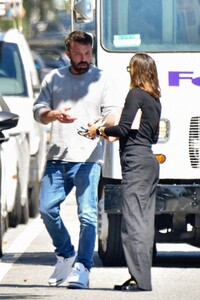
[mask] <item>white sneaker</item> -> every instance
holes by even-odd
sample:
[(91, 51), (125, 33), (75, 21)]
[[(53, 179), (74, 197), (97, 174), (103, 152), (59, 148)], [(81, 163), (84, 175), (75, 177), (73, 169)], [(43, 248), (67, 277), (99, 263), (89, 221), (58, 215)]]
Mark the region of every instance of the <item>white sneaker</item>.
[(60, 256), (57, 256), (57, 263), (56, 263), (54, 272), (51, 277), (50, 277), (48, 282), (50, 286), (55, 286), (59, 285), (64, 282), (72, 271), (72, 266), (75, 260), (75, 256), (76, 258), (75, 254), (74, 256), (69, 258), (65, 258)]
[(68, 280), (68, 283), (67, 288), (72, 289), (88, 289), (89, 287), (89, 271), (87, 268), (86, 269), (82, 263), (76, 262), (73, 268), (73, 270), (69, 276), (67, 282)]

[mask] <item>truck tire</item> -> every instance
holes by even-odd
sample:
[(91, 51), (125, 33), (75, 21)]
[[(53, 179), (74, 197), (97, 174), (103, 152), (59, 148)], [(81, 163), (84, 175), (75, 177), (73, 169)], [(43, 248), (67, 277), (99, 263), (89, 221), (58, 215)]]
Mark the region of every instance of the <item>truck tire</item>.
[(119, 214), (108, 214), (108, 219), (109, 223), (108, 230), (108, 236), (106, 241), (100, 240), (99, 238), (98, 248), (98, 252), (104, 266), (126, 266), (126, 263), (124, 253), (122, 246), (121, 237), (121, 215)]
[(195, 230), (195, 241), (194, 245), (197, 247), (200, 247), (200, 227), (196, 227)]

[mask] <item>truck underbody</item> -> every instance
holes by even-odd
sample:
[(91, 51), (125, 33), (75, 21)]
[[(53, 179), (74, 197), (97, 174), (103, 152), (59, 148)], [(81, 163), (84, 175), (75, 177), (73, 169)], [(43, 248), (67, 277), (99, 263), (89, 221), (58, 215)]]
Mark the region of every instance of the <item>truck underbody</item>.
[[(155, 221), (155, 245), (158, 243), (187, 243), (196, 246), (200, 246), (200, 184), (199, 180), (190, 181), (182, 180), (177, 181), (167, 180), (161, 180), (157, 187)], [(104, 265), (124, 265), (125, 261), (121, 239), (121, 206), (122, 200), (120, 180), (118, 180), (103, 178), (100, 183), (99, 220), (98, 239), (99, 237), (99, 254)]]

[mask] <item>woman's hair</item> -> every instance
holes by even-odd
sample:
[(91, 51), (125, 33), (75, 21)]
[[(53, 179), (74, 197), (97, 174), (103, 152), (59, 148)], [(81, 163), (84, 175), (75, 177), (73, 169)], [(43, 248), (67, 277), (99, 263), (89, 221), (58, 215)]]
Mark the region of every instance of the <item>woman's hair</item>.
[(71, 46), (71, 42), (77, 42), (81, 44), (88, 45), (89, 43), (92, 47), (93, 40), (92, 42), (92, 37), (91, 35), (86, 33), (87, 32), (79, 31), (74, 31), (70, 33), (65, 39), (65, 46), (66, 50), (70, 51)]
[(157, 70), (157, 68), (155, 62), (150, 56), (145, 53), (136, 53), (131, 59), (129, 64), (131, 81), (130, 82), (130, 88), (139, 87), (145, 90), (152, 95), (156, 99), (160, 98), (161, 94), (158, 77)]

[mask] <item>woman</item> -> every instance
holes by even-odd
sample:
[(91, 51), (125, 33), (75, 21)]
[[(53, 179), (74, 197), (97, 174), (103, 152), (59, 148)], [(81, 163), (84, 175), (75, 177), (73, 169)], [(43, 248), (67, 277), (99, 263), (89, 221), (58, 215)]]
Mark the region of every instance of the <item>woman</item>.
[[(154, 238), (154, 223), (155, 209), (156, 187), (159, 177), (159, 165), (151, 149), (152, 145), (157, 142), (159, 133), (159, 123), (161, 111), (160, 92), (159, 84), (156, 65), (153, 59), (148, 55), (144, 53), (137, 53), (131, 58), (129, 66), (127, 69), (130, 73), (130, 89), (126, 98), (124, 107), (122, 111), (121, 117), (118, 125), (105, 128), (105, 127), (96, 128), (93, 126), (88, 127), (88, 135), (93, 138), (97, 135), (101, 135), (105, 138), (114, 137), (119, 138), (120, 148), (120, 156), (122, 171), (122, 224), (121, 231), (123, 247), (129, 272), (131, 276), (124, 284), (115, 286), (114, 290), (131, 291), (148, 291), (152, 290), (151, 279), (152, 253)], [(133, 122), (138, 110), (141, 110), (141, 115), (140, 124), (138, 129), (133, 129)]]

